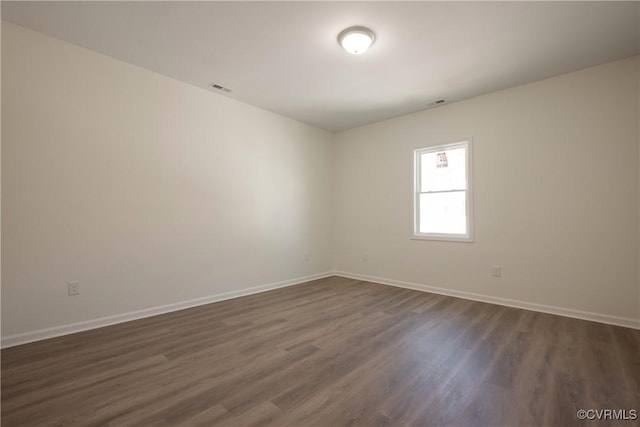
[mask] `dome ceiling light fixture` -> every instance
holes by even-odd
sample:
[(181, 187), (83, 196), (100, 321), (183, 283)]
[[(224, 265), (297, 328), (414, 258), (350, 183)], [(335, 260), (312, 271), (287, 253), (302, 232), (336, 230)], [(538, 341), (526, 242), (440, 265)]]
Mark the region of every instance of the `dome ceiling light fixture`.
[(338, 41), (347, 52), (356, 55), (364, 53), (373, 43), (375, 40), (375, 34), (368, 28), (361, 26), (353, 26), (342, 31), (338, 36)]

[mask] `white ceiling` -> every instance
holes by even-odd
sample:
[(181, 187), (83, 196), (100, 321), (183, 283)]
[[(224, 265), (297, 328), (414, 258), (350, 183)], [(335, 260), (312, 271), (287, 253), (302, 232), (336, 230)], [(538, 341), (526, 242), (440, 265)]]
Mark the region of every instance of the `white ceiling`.
[[(2, 1), (2, 18), (9, 21), (203, 88), (214, 82), (232, 89), (228, 96), (325, 129), (336, 131), (428, 108), (437, 99), (446, 99), (446, 103), (639, 54), (640, 2), (235, 2), (10, 2)], [(341, 29), (354, 25), (364, 25), (376, 32), (376, 42), (365, 55), (349, 55), (341, 49), (336, 38)]]

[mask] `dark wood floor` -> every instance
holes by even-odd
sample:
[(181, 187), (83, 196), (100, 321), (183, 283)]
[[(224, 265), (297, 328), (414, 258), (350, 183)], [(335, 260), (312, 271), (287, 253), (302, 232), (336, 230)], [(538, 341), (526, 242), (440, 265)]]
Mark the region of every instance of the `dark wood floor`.
[[(306, 284), (2, 350), (2, 426), (75, 425), (151, 426), (156, 425), (248, 426), (269, 424), (281, 426), (403, 425), (444, 426), (604, 425), (608, 422), (576, 420), (577, 409), (640, 409), (640, 331), (341, 278), (335, 277)], [(638, 425), (637, 421), (618, 421), (610, 425)]]

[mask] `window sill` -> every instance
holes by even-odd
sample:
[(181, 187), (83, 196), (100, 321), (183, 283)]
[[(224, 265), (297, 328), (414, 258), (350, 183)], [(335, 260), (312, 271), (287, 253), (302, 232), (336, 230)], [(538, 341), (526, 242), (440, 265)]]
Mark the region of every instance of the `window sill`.
[(412, 235), (411, 240), (419, 240), (442, 241), (451, 242), (470, 243), (474, 243), (473, 237), (462, 236), (460, 237), (441, 235), (442, 236), (434, 235)]

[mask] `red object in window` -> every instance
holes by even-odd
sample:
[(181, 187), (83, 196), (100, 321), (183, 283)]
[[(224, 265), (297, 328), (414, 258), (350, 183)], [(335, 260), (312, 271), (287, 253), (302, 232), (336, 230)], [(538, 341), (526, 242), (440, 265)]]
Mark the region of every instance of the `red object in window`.
[(443, 153), (437, 153), (436, 159), (437, 157), (437, 162), (436, 166), (437, 168), (441, 168), (448, 167), (448, 163), (447, 159), (446, 152), (441, 152)]

